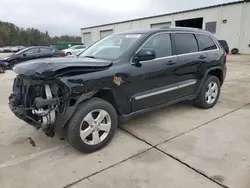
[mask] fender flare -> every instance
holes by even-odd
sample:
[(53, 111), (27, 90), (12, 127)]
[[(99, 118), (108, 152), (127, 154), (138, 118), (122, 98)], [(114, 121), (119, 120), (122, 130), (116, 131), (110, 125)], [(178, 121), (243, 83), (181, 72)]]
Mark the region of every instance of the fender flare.
[(222, 71), (223, 74), (223, 69), (221, 67), (217, 66), (218, 67), (214, 67), (207, 70), (204, 77), (203, 77), (199, 86), (197, 90), (197, 95), (198, 95), (204, 83), (210, 72), (214, 70), (218, 70)]

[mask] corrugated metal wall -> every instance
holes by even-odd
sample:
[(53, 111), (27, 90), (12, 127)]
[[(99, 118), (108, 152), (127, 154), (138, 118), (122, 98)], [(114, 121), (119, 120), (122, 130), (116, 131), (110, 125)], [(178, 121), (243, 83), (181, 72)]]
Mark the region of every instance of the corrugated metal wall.
[(203, 28), (204, 30), (207, 22), (216, 22), (216, 32), (214, 35), (219, 39), (223, 39), (228, 41), (230, 48), (238, 48), (241, 53), (250, 54), (250, 26), (249, 22), (250, 18), (250, 3), (241, 3), (211, 8), (193, 11), (168, 15), (157, 17), (125, 22), (121, 23), (113, 24), (86, 29), (82, 29), (82, 33), (91, 33), (91, 42), (94, 42), (100, 39), (100, 35), (101, 31), (109, 30), (113, 30), (114, 33), (126, 31), (131, 30), (152, 28), (151, 27), (152, 24), (164, 24), (170, 22), (172, 26), (175, 26), (175, 20), (190, 19), (199, 17), (203, 17)]

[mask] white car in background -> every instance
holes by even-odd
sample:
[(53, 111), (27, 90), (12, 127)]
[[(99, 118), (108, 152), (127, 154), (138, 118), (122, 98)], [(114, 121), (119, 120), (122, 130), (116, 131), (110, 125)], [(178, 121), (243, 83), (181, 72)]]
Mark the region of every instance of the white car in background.
[(69, 56), (67, 55), (75, 55), (84, 50), (86, 47), (85, 45), (77, 45), (73, 46), (67, 49), (62, 50), (65, 54), (65, 55)]

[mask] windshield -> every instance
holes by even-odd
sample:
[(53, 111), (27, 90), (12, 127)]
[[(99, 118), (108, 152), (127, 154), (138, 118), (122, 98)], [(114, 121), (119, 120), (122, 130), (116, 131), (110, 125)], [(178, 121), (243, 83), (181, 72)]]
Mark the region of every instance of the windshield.
[(27, 50), (27, 48), (23, 48), (25, 49), (18, 51), (20, 52), (14, 53), (17, 55), (21, 54)]
[(115, 60), (116, 59), (121, 55), (133, 44), (141, 37), (141, 34), (117, 34), (115, 35), (111, 35), (99, 41), (88, 48), (81, 54), (80, 55), (79, 57), (87, 57), (101, 59)]

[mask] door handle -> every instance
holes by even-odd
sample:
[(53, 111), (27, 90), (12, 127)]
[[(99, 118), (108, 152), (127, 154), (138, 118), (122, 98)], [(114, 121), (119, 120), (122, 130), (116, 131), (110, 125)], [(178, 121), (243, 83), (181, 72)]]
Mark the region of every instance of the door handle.
[(200, 59), (204, 59), (208, 57), (204, 55), (203, 55), (202, 55), (198, 58)]
[(168, 65), (172, 65), (176, 64), (176, 61), (173, 61), (171, 60), (166, 63)]

